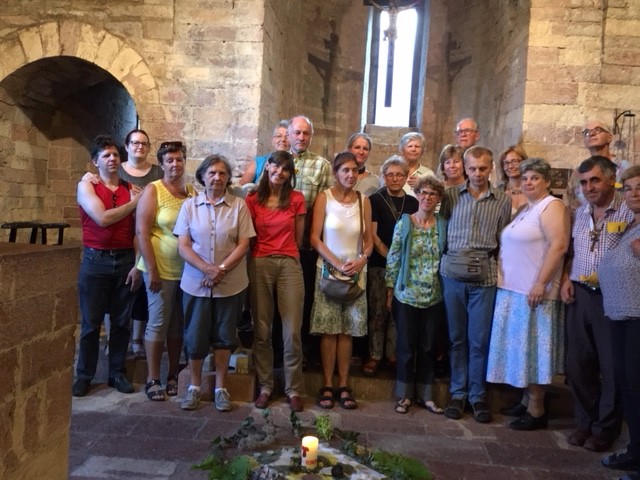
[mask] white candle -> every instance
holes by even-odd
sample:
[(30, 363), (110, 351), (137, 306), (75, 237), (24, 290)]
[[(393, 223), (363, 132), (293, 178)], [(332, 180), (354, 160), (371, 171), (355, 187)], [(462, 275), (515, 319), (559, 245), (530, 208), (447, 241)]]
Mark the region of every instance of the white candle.
[(301, 455), (301, 465), (306, 468), (310, 469), (314, 469), (317, 467), (318, 445), (318, 438), (313, 436), (306, 436), (302, 438)]

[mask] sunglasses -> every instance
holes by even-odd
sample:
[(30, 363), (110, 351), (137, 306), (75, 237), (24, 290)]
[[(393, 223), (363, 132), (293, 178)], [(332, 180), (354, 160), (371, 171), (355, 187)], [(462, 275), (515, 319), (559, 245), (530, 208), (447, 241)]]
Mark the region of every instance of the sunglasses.
[(160, 147), (161, 151), (162, 149), (173, 148), (177, 148), (179, 149), (183, 147), (183, 143), (179, 141), (168, 141), (170, 142), (165, 142), (161, 143)]

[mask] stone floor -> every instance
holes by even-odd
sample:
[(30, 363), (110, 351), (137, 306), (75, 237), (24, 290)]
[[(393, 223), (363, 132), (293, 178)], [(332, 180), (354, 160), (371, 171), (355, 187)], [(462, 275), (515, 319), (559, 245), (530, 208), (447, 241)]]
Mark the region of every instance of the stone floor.
[[(461, 421), (450, 420), (414, 406), (407, 415), (395, 414), (391, 400), (359, 400), (360, 407), (353, 411), (344, 411), (337, 405), (331, 412), (315, 407), (313, 397), (304, 397), (306, 408), (299, 416), (309, 431), (316, 415), (328, 413), (337, 428), (361, 432), (360, 443), (390, 451), (403, 453), (424, 461), (437, 480), (456, 479), (594, 479), (615, 479), (622, 476), (621, 472), (609, 471), (599, 464), (603, 455), (568, 445), (565, 438), (572, 430), (572, 420), (565, 415), (551, 419), (547, 430), (532, 432), (516, 432), (506, 427), (509, 419), (498, 415), (490, 425), (477, 424), (468, 413)], [(86, 398), (73, 398), (69, 479), (207, 479), (206, 472), (191, 469), (192, 465), (207, 455), (210, 441), (218, 435), (227, 436), (235, 433), (243, 419), (250, 415), (259, 418), (261, 413), (251, 403), (235, 402), (232, 412), (218, 413), (210, 402), (203, 402), (195, 412), (181, 412), (177, 398), (164, 402), (151, 402), (147, 400), (141, 385), (137, 385), (137, 394), (122, 395), (104, 384), (97, 384)], [(271, 411), (276, 424), (282, 427), (278, 438), (295, 446), (299, 442), (290, 434), (289, 409), (283, 397), (272, 402)], [(625, 448), (626, 431), (613, 447), (618, 450)], [(105, 381), (98, 374), (97, 381)]]

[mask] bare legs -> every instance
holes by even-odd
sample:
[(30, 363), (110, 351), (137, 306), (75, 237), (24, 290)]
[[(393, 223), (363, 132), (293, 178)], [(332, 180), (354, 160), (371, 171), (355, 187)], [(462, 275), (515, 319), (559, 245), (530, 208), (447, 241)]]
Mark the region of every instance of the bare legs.
[[(352, 353), (352, 336), (343, 334), (322, 335), (320, 344), (323, 373), (324, 386), (333, 388), (333, 376), (337, 362), (338, 376), (338, 388), (348, 387), (348, 380), (350, 364)], [(347, 391), (341, 391), (341, 398), (349, 398), (351, 394)], [(350, 405), (355, 405), (354, 400)]]

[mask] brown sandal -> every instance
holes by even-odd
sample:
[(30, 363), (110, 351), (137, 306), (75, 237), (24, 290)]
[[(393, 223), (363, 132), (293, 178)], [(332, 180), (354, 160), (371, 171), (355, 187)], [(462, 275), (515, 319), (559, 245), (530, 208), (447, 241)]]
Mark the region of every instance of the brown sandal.
[(366, 376), (372, 377), (376, 375), (378, 371), (380, 361), (373, 358), (369, 358), (361, 367), (362, 373)]

